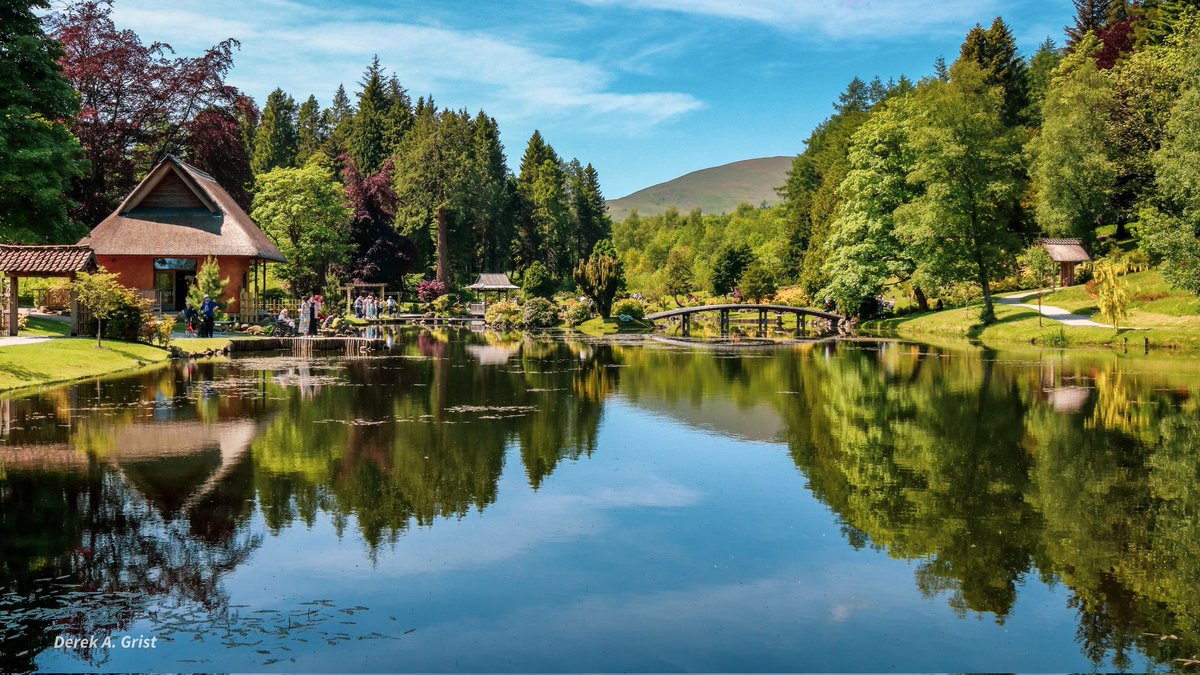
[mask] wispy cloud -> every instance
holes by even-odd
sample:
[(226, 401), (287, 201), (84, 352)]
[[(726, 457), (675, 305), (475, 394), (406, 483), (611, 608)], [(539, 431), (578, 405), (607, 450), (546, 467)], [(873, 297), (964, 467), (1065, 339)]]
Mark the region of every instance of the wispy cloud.
[(147, 40), (168, 41), (178, 48), (201, 47), (230, 36), (243, 42), (232, 80), (259, 97), (278, 85), (296, 95), (315, 93), (326, 102), (341, 82), (349, 88), (375, 53), (414, 95), (433, 94), (441, 103), (472, 109), (484, 108), (491, 114), (518, 121), (581, 117), (610, 127), (658, 125), (703, 107), (701, 101), (683, 92), (622, 90), (615, 68), (555, 54), (553, 48), (520, 43), (486, 32), (363, 17), (352, 13), (283, 0), (256, 4), (230, 0), (182, 0), (163, 10), (157, 0), (124, 0), (117, 4), (117, 21), (138, 31)]
[(662, 11), (706, 16), (759, 23), (786, 31), (807, 33), (814, 37), (837, 38), (866, 38), (918, 34), (945, 27), (959, 27), (965, 21), (973, 22), (996, 6), (996, 0), (948, 0), (941, 2), (927, 2), (915, 0), (595, 0), (576, 0), (590, 6), (614, 6), (640, 10)]

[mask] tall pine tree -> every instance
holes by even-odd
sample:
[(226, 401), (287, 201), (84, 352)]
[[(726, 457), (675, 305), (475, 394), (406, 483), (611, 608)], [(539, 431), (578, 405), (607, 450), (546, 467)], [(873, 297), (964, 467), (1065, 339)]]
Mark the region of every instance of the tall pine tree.
[(254, 150), (251, 160), (251, 168), (256, 176), (267, 172), (275, 168), (287, 168), (295, 166), (297, 153), (296, 110), (295, 100), (278, 88), (270, 93), (263, 109), (261, 121), (254, 139)]
[(306, 101), (299, 106), (297, 117), (297, 165), (304, 165), (312, 156), (321, 151), (327, 141), (328, 133), (323, 114), (315, 96), (310, 95)]
[(1098, 33), (1107, 23), (1110, 0), (1073, 0), (1075, 15), (1073, 25), (1064, 28), (1068, 38), (1067, 46), (1072, 48), (1089, 32)]
[(364, 78), (361, 84), (363, 88), (359, 95), (357, 110), (350, 124), (347, 140), (347, 152), (356, 167), (365, 174), (372, 174), (378, 171), (391, 153), (387, 143), (387, 124), (386, 115), (389, 105), (384, 89), (384, 81), (378, 56), (375, 56), (364, 74)]
[(961, 48), (961, 58), (972, 61), (984, 69), (986, 85), (1002, 87), (1004, 92), (1003, 118), (1006, 124), (1013, 126), (1025, 122), (1024, 116), (1029, 100), (1028, 70), (1024, 60), (1019, 54), (1011, 31), (1001, 18), (997, 17), (986, 31), (979, 24), (969, 32)]

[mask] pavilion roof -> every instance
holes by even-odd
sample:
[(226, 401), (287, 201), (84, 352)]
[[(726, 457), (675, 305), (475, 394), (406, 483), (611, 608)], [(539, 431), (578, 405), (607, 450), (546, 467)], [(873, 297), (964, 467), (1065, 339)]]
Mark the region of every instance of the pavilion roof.
[(480, 273), (475, 283), (466, 287), (472, 290), (517, 290), (520, 288), (513, 284), (504, 273)]
[(1080, 239), (1072, 238), (1043, 238), (1036, 241), (1047, 251), (1054, 262), (1089, 262), (1091, 258), (1082, 246)]
[(243, 256), (286, 263), (285, 256), (213, 177), (169, 154), (146, 176), (113, 213), (94, 228), (89, 236), (79, 242), (91, 246), (98, 255), (144, 255), (161, 257)]
[(22, 276), (66, 276), (95, 269), (94, 251), (86, 246), (65, 245), (35, 246), (0, 245), (0, 272), (11, 275)]

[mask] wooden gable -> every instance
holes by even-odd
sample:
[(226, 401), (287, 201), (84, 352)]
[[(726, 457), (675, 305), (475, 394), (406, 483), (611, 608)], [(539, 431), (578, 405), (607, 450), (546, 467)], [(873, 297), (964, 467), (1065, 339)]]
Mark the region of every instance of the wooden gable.
[(144, 196), (134, 210), (145, 209), (179, 208), (202, 209), (208, 208), (192, 188), (186, 184), (177, 172), (170, 171)]

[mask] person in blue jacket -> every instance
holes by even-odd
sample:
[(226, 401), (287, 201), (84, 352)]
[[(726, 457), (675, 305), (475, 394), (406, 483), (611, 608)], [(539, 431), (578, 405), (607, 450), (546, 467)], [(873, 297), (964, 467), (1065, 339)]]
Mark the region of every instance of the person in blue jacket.
[(215, 318), (215, 312), (219, 309), (220, 305), (208, 295), (205, 295), (200, 308), (200, 312), (202, 316), (202, 337), (213, 338)]

